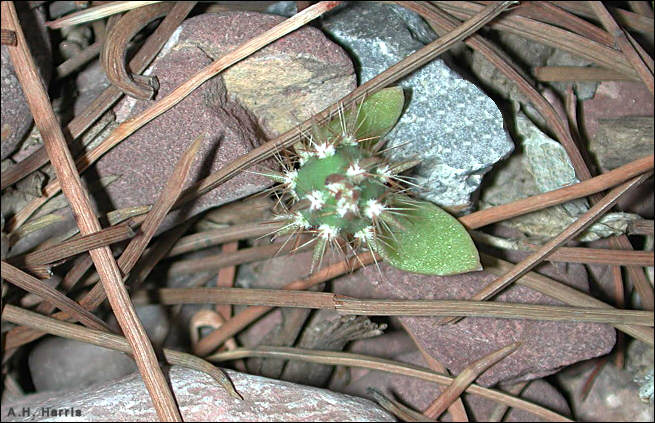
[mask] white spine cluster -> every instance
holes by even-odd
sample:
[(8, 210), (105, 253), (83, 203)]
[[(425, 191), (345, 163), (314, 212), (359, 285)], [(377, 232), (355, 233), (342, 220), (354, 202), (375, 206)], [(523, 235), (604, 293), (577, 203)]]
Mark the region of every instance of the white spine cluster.
[(305, 217), (299, 212), (295, 212), (293, 216), (293, 225), (301, 229), (309, 229), (311, 226)]
[(359, 240), (363, 242), (371, 240), (375, 237), (375, 228), (372, 226), (367, 226), (362, 229), (354, 234), (354, 238)]
[(355, 202), (352, 197), (342, 197), (337, 201), (336, 208), (337, 213), (340, 217), (344, 217), (348, 213), (358, 214), (359, 210), (356, 200)]
[(310, 202), (310, 209), (311, 211), (315, 211), (319, 210), (324, 206), (325, 202), (325, 201), (323, 197), (323, 193), (320, 191), (316, 190), (309, 193), (306, 197)]
[(330, 143), (323, 143), (316, 145), (316, 154), (318, 158), (324, 158), (329, 157), (335, 154), (336, 151), (334, 145)]
[(296, 170), (288, 171), (288, 170), (284, 172), (284, 184), (286, 184), (291, 190), (295, 189), (296, 185), (296, 181), (298, 173)]
[(385, 183), (389, 181), (393, 175), (393, 174), (389, 166), (385, 164), (386, 165), (379, 166), (376, 170), (376, 172), (380, 180)]
[(338, 236), (339, 230), (339, 229), (330, 225), (326, 224), (321, 224), (318, 228), (319, 235), (321, 238), (329, 241), (334, 239)]
[(385, 205), (378, 201), (374, 199), (368, 200), (364, 209), (364, 213), (369, 219), (374, 219), (380, 215), (385, 209)]
[(365, 175), (365, 170), (360, 167), (359, 162), (354, 162), (347, 168), (346, 172), (346, 176), (351, 177), (355, 182), (359, 183)]

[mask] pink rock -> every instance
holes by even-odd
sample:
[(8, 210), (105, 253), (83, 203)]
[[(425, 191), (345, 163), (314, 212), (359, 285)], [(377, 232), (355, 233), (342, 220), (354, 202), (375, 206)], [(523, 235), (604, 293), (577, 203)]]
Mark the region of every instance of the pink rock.
[[(147, 124), (109, 152), (96, 164), (94, 177), (119, 174), (121, 178), (105, 188), (106, 196), (95, 195), (96, 202), (103, 211), (154, 202), (183, 152), (197, 136), (205, 136), (205, 141), (187, 181), (186, 186), (219, 170), (278, 133), (281, 125), (275, 110), (282, 109), (292, 116), (312, 114), (315, 108), (321, 109), (345, 95), (354, 83), (354, 76), (339, 90), (321, 92), (320, 104), (315, 104), (317, 96), (306, 94), (330, 77), (341, 76), (345, 81), (352, 66), (344, 52), (316, 29), (306, 28), (286, 36), (205, 83), (173, 108)], [(223, 14), (205, 14), (188, 19), (174, 34), (147, 72), (158, 77), (160, 88), (155, 100), (159, 100), (200, 70), (243, 42), (250, 39), (280, 22), (284, 18), (251, 12), (231, 12)], [(168, 218), (163, 226), (168, 227), (202, 211), (260, 191), (272, 183), (267, 179), (252, 173), (241, 172)], [(154, 101), (125, 98), (115, 109), (118, 121), (133, 117), (152, 105)], [(315, 64), (314, 72), (303, 73), (303, 80), (298, 81), (277, 72), (275, 65), (297, 70), (303, 68), (299, 64)], [(270, 98), (273, 93), (282, 93), (284, 97)], [(276, 167), (270, 159), (265, 166)], [(297, 121), (289, 121), (286, 126), (292, 127)], [(268, 81), (257, 79), (266, 74)], [(305, 98), (305, 102), (296, 102), (300, 98)], [(255, 166), (252, 171), (263, 170)], [(289, 110), (287, 103), (295, 106)]]
[[(340, 392), (366, 397), (371, 396), (367, 391), (368, 387), (372, 387), (382, 392), (390, 398), (394, 398), (416, 410), (422, 412), (434, 401), (444, 388), (443, 386), (416, 378), (378, 371), (370, 371), (360, 378), (353, 378), (351, 383), (336, 389)], [(519, 396), (523, 398), (565, 415), (570, 415), (570, 411), (565, 399), (556, 389), (543, 380), (535, 380), (530, 383)], [(492, 400), (465, 392), (463, 396), (469, 417), (474, 421), (489, 421), (492, 413), (498, 403)], [(543, 421), (537, 415), (518, 409), (511, 409), (504, 421)], [(393, 358), (398, 361), (428, 368), (420, 352), (415, 352), (400, 354)], [(442, 415), (444, 421), (452, 421), (451, 415), (447, 412)]]
[[(611, 326), (598, 324), (483, 318), (467, 318), (453, 325), (436, 325), (439, 318), (421, 317), (404, 317), (399, 320), (418, 340), (426, 351), (455, 374), (474, 361), (513, 342), (520, 341), (523, 346), (483, 374), (477, 381), (481, 385), (490, 386), (500, 382), (511, 382), (534, 379), (554, 373), (562, 367), (576, 362), (608, 353), (613, 347), (615, 340), (615, 331)], [(380, 264), (381, 274), (374, 265), (335, 280), (333, 284), (334, 292), (364, 298), (447, 299), (468, 299), (485, 285), (493, 281), (496, 277), (486, 272), (474, 272), (446, 277), (419, 275), (401, 271), (384, 264)], [(495, 301), (517, 303), (562, 305), (561, 303), (528, 288), (520, 286), (513, 286), (496, 297)]]
[(582, 115), (586, 132), (589, 137), (593, 138), (596, 134), (599, 119), (608, 118), (616, 118), (624, 116), (653, 116), (653, 97), (641, 82), (627, 81), (604, 81), (598, 87), (595, 96), (591, 99), (584, 101)]
[[(367, 400), (333, 392), (231, 371), (226, 371), (236, 389), (244, 397), (243, 401), (229, 397), (223, 388), (207, 374), (173, 365), (169, 373), (172, 389), (184, 421), (395, 421), (392, 416), (375, 404)], [(140, 374), (134, 373), (121, 379), (73, 392), (52, 392), (27, 396), (11, 403), (2, 403), (3, 421), (44, 421), (53, 419), (38, 414), (44, 409), (51, 410), (62, 409), (80, 413), (59, 418), (64, 421), (157, 421), (157, 416)], [(35, 413), (21, 417), (21, 412), (26, 407)]]
[[(147, 124), (104, 156), (95, 166), (96, 173), (93, 178), (120, 174), (119, 179), (105, 188), (107, 198), (105, 203), (99, 195), (95, 197), (99, 207), (105, 211), (144, 204), (151, 204), (157, 199), (176, 163), (193, 140), (202, 135), (205, 140), (197, 156), (185, 186), (189, 186), (221, 168), (248, 152), (259, 143), (254, 122), (246, 111), (237, 104), (229, 101), (221, 80), (215, 78), (207, 82), (170, 110)], [(210, 207), (229, 202), (261, 190), (270, 184), (269, 179), (253, 174), (239, 173), (235, 177), (173, 214), (175, 223), (183, 220)], [(155, 62), (154, 67), (160, 83), (159, 100), (211, 61), (197, 49), (173, 51)], [(130, 117), (146, 109), (153, 101), (126, 99), (127, 104), (133, 103)]]

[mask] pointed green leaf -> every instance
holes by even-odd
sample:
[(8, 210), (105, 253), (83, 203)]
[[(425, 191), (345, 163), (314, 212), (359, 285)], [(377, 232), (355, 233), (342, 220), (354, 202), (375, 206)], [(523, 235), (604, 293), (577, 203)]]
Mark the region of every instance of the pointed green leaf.
[(344, 126), (349, 134), (352, 130), (357, 129), (354, 135), (356, 139), (373, 138), (369, 143), (375, 143), (390, 131), (397, 122), (402, 112), (404, 104), (404, 94), (401, 87), (391, 87), (379, 91), (367, 97), (359, 107), (354, 106), (346, 109), (342, 116), (337, 116), (321, 127), (314, 127), (312, 131), (316, 139), (327, 139), (334, 135), (342, 134)]
[(357, 139), (376, 137), (381, 138), (389, 132), (396, 124), (403, 110), (404, 102), (404, 95), (402, 87), (391, 87), (379, 91), (366, 99), (361, 106), (357, 119), (357, 130), (356, 135)]
[(397, 203), (397, 208), (410, 209), (401, 211), (405, 216), (396, 219), (406, 228), (402, 230), (392, 229), (394, 234), (382, 232), (380, 239), (374, 243), (375, 250), (390, 264), (399, 269), (416, 273), (440, 275), (449, 275), (481, 270), (478, 252), (469, 234), (458, 220), (440, 208), (429, 202), (419, 202), (407, 199)]

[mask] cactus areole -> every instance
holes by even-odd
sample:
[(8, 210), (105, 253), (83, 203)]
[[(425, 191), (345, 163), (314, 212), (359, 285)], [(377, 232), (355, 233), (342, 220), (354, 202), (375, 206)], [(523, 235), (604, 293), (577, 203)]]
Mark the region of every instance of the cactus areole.
[(280, 183), (289, 205), (282, 219), (289, 221), (281, 232), (312, 233), (314, 246), (313, 266), (319, 266), (328, 244), (344, 251), (343, 245), (347, 243), (353, 252), (362, 247), (376, 252), (392, 265), (403, 270), (420, 273), (443, 275), (466, 272), (480, 269), (478, 253), (468, 233), (455, 218), (431, 203), (413, 199), (404, 194), (411, 182), (400, 174), (419, 163), (415, 161), (390, 162), (379, 153), (383, 144), (382, 137), (395, 125), (401, 114), (405, 98), (400, 87), (383, 89), (349, 111), (340, 110), (338, 116), (323, 126), (315, 126), (295, 148), (297, 161), (280, 173), (265, 175)]

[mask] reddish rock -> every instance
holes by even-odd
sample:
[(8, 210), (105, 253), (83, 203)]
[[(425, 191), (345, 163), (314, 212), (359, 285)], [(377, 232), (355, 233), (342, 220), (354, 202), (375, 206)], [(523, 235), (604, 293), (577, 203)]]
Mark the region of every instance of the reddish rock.
[[(220, 75), (230, 96), (254, 115), (267, 138), (274, 137), (300, 123), (343, 97), (356, 87), (356, 78), (351, 60), (341, 47), (331, 41), (319, 30), (310, 26), (306, 26), (283, 37), (226, 70)], [(186, 21), (179, 36), (180, 41), (178, 45), (195, 46), (215, 60), (223, 56), (254, 36), (284, 21), (284, 17), (253, 12), (237, 11), (203, 14)]]
[[(347, 75), (345, 53), (316, 29), (308, 28), (290, 34), (204, 84), (170, 110), (147, 124), (105, 155), (95, 166), (95, 172), (90, 172), (91, 178), (108, 175), (120, 175), (120, 179), (105, 188), (105, 196), (95, 195), (96, 202), (103, 211), (154, 202), (180, 156), (196, 137), (204, 135), (205, 141), (187, 181), (187, 186), (217, 171), (250, 151), (277, 133), (269, 123), (279, 121), (268, 115), (280, 107), (290, 113), (286, 104), (295, 104), (294, 114), (301, 116), (325, 105), (315, 104), (316, 96), (309, 96), (305, 102), (297, 104), (296, 100), (334, 74), (327, 65), (338, 56), (342, 74)], [(174, 34), (146, 73), (156, 75), (161, 86), (154, 101), (125, 98), (115, 109), (118, 121), (135, 116), (166, 95), (197, 72), (238, 45), (275, 25), (284, 18), (249, 12), (232, 12), (223, 14), (206, 14), (189, 19)], [(252, 173), (241, 172), (181, 210), (171, 214), (163, 226), (168, 227), (202, 211), (260, 191), (272, 183), (267, 179)], [(315, 64), (315, 72), (304, 73), (300, 86), (291, 85), (297, 80), (285, 78), (271, 67), (273, 63), (293, 69), (297, 62)], [(319, 100), (327, 105), (348, 93), (349, 89), (323, 93)], [(277, 98), (276, 104), (270, 104), (268, 93), (283, 92), (286, 98)], [(249, 101), (254, 98), (268, 107), (250, 106)], [(263, 73), (269, 78), (266, 84), (258, 79)], [(265, 165), (275, 167), (269, 160)]]
[[(320, 389), (230, 371), (226, 371), (237, 391), (244, 397), (243, 401), (230, 397), (216, 381), (206, 374), (174, 365), (169, 372), (172, 389), (184, 421), (395, 421), (392, 416), (375, 404), (367, 400)], [(81, 416), (60, 417), (65, 421), (157, 421), (157, 416), (140, 374), (134, 373), (121, 379), (73, 392), (52, 392), (28, 396), (11, 403), (2, 402), (3, 421), (44, 421), (53, 419), (34, 414), (22, 416), (20, 412), (24, 407), (40, 411), (44, 408), (51, 410), (78, 410)], [(8, 414), (10, 409), (14, 409), (15, 417)]]
[[(120, 175), (119, 179), (105, 188), (107, 199), (103, 201), (101, 196), (95, 197), (99, 207), (105, 211), (144, 204), (151, 204), (156, 200), (181, 156), (195, 138), (203, 136), (205, 140), (184, 186), (189, 186), (221, 168), (248, 152), (259, 143), (254, 123), (246, 111), (235, 103), (229, 101), (221, 80), (215, 78), (207, 82), (167, 112), (150, 122), (105, 155), (96, 165), (92, 177), (111, 175)], [(189, 206), (172, 213), (176, 223), (208, 208), (232, 201), (263, 189), (270, 184), (268, 179), (252, 174), (241, 173), (209, 193), (200, 197)], [(155, 62), (154, 69), (160, 80), (158, 100), (212, 61), (197, 51), (187, 49), (172, 52)], [(136, 115), (151, 105), (153, 101), (136, 101), (128, 98), (121, 106), (133, 103), (130, 116)]]
[[(418, 411), (424, 411), (442, 391), (444, 387), (437, 384), (416, 378), (378, 371), (370, 371), (359, 377), (352, 373), (353, 380), (349, 384), (333, 388), (340, 392), (366, 397), (371, 397), (366, 388), (374, 387), (389, 397), (396, 399)], [(528, 385), (519, 396), (557, 412), (566, 415), (570, 415), (570, 410), (564, 397), (553, 387), (543, 380), (534, 380)], [(467, 407), (468, 417), (474, 421), (489, 421), (492, 414), (498, 403), (492, 400), (476, 395), (465, 393), (462, 397)], [(544, 421), (534, 414), (518, 409), (511, 408), (504, 421)], [(397, 355), (394, 359), (403, 362), (424, 367), (428, 367), (419, 351)], [(447, 412), (442, 415), (444, 421), (452, 421), (451, 415)]]
[[(436, 324), (439, 318), (419, 317), (406, 317), (399, 319), (405, 327), (414, 334), (425, 350), (455, 374), (474, 361), (513, 342), (519, 341), (523, 344), (518, 350), (486, 372), (478, 379), (478, 383), (488, 387), (500, 382), (511, 382), (534, 379), (554, 373), (562, 367), (576, 362), (608, 353), (613, 347), (615, 340), (615, 331), (611, 326), (599, 324), (484, 318), (467, 318), (455, 324), (441, 326)], [(447, 299), (468, 299), (485, 285), (495, 280), (495, 276), (486, 272), (473, 272), (460, 275), (444, 277), (420, 275), (400, 271), (385, 264), (380, 264), (381, 273), (373, 266), (340, 278), (333, 283), (335, 292), (362, 298)], [(561, 303), (528, 288), (516, 285), (511, 287), (495, 298), (496, 301), (517, 303), (562, 305)], [(576, 288), (586, 290), (586, 280), (571, 281)]]
[(590, 139), (595, 137), (598, 126), (598, 119), (617, 118), (627, 116), (653, 116), (653, 96), (641, 82), (627, 81), (605, 81), (599, 85), (594, 97), (583, 102), (582, 113), (582, 117), (587, 134)]

